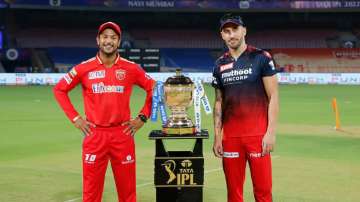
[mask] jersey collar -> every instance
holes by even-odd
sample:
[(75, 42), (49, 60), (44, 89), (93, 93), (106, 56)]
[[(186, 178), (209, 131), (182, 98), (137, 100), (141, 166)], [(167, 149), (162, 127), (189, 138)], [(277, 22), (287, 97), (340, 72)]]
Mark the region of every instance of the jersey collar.
[[(99, 53), (97, 53), (96, 58), (97, 64), (99, 65), (103, 65), (103, 63), (99, 55)], [(118, 52), (116, 59), (115, 57), (115, 60), (114, 65), (119, 65), (120, 63), (120, 56)]]
[[(252, 46), (247, 44), (246, 46), (247, 46), (244, 52), (240, 55), (238, 59), (242, 57), (243, 56), (247, 55), (251, 52), (255, 50), (256, 48)], [(229, 60), (235, 61), (235, 58), (231, 55), (229, 51), (228, 51), (224, 53), (224, 58), (231, 59)]]

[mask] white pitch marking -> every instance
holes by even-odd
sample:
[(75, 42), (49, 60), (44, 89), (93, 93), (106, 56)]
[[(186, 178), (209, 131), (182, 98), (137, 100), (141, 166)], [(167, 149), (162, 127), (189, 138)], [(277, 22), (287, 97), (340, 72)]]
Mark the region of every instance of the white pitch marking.
[(204, 173), (206, 174), (218, 171), (222, 170), (222, 167), (219, 167), (219, 168), (208, 170), (207, 169)]
[(153, 182), (149, 182), (145, 183), (136, 185), (137, 188), (142, 187), (153, 184)]
[(65, 202), (73, 202), (81, 199), (81, 197), (77, 197), (79, 198), (76, 198), (64, 201)]

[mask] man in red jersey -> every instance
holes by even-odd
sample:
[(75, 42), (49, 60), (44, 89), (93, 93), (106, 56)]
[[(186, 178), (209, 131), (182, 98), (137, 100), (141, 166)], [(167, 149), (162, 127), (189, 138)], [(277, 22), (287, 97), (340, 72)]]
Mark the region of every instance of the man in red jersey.
[[(136, 202), (135, 159), (135, 148), (133, 135), (143, 126), (150, 114), (151, 106), (152, 91), (155, 81), (145, 74), (144, 70), (134, 63), (120, 57), (117, 50), (119, 46), (121, 38), (121, 30), (119, 26), (112, 22), (106, 22), (99, 27), (96, 39), (100, 50), (96, 56), (76, 66), (68, 73), (59, 82), (54, 88), (55, 97), (59, 104), (73, 124), (85, 134), (82, 151), (83, 171), (83, 202), (101, 202), (104, 183), (104, 179), (109, 159), (110, 160), (115, 180), (118, 196), (118, 201), (125, 202)], [(130, 116), (130, 110), (129, 103), (133, 85), (137, 85), (144, 89), (147, 94), (145, 103), (138, 116), (133, 119)], [(81, 84), (83, 93), (85, 112), (86, 117), (84, 118), (75, 110), (69, 98), (68, 94), (77, 84)]]
[(249, 163), (253, 185), (254, 195), (256, 202), (272, 202), (272, 176), (270, 152), (273, 150), (275, 142), (275, 131), (278, 114), (278, 85), (274, 63), (269, 53), (260, 49), (247, 45), (245, 41), (246, 29), (241, 17), (227, 14), (220, 21), (220, 29), (221, 35), (229, 50), (217, 60), (213, 73), (213, 80), (212, 84), (215, 89), (216, 97), (214, 107), (214, 121), (215, 133), (213, 149), (215, 155), (223, 160), (223, 167), (226, 179), (228, 194), (228, 202), (243, 202), (243, 187), (245, 176), (246, 161)]

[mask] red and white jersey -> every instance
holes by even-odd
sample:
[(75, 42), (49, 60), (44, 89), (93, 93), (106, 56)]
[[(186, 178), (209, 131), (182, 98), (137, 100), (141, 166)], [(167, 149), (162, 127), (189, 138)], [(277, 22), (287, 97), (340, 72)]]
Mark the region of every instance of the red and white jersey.
[(58, 84), (54, 88), (54, 93), (57, 101), (70, 120), (74, 121), (79, 115), (73, 106), (67, 93), (81, 82), (82, 88), (86, 119), (96, 125), (104, 127), (115, 126), (130, 120), (130, 108), (129, 103), (133, 85), (137, 85), (144, 89), (147, 94), (145, 103), (140, 113), (148, 117), (151, 111), (152, 91), (155, 81), (149, 77), (141, 67), (134, 63), (118, 56), (113, 66), (109, 68), (105, 67), (100, 58), (96, 56), (76, 66), (60, 80)]

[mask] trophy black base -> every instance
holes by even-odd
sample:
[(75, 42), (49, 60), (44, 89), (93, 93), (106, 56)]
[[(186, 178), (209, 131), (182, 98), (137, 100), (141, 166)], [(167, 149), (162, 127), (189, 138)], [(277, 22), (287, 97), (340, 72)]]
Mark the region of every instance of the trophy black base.
[(156, 202), (203, 202), (203, 192), (202, 187), (197, 188), (179, 187), (174, 187), (170, 188), (156, 188)]
[[(207, 130), (202, 130), (194, 134), (188, 135), (166, 135), (160, 130), (153, 130), (149, 135), (149, 139), (155, 140), (155, 150), (154, 173), (154, 183), (156, 190), (156, 202), (203, 202), (204, 169), (203, 144), (203, 139), (208, 139), (209, 135)], [(177, 139), (181, 139), (196, 140), (192, 150), (180, 150), (170, 151), (165, 148), (165, 140), (174, 140)]]
[(162, 132), (166, 135), (188, 135), (195, 134), (193, 135), (197, 134), (195, 132), (195, 127), (163, 127)]

